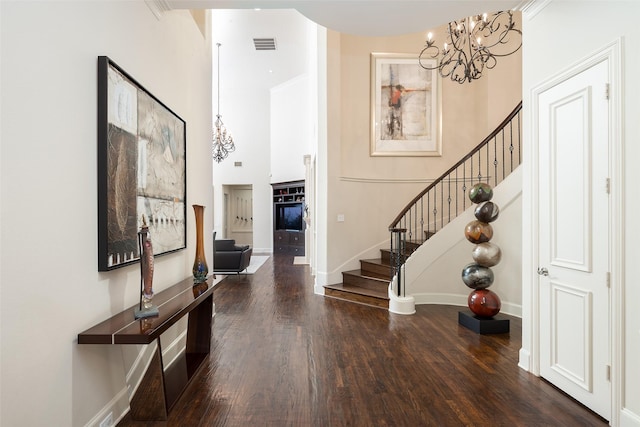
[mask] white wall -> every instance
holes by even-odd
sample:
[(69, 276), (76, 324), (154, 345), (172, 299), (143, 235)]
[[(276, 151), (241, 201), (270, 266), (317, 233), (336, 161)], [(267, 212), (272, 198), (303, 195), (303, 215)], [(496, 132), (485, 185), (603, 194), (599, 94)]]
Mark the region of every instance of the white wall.
[[(212, 170), (214, 206), (214, 227), (219, 238), (223, 237), (223, 208), (224, 186), (247, 185), (252, 186), (253, 202), (253, 249), (257, 252), (271, 252), (273, 243), (271, 211), (272, 207), (271, 188), (269, 184), (270, 162), (270, 148), (269, 135), (270, 111), (269, 90), (254, 87), (255, 90), (245, 89), (237, 89), (234, 96), (230, 96), (220, 103), (224, 106), (222, 117), (235, 142), (236, 150), (220, 163), (213, 162)], [(210, 147), (211, 141), (210, 137), (201, 143)], [(247, 111), (247, 103), (251, 104), (251, 109)], [(235, 162), (240, 162), (242, 166), (235, 166)]]
[[(97, 56), (106, 54), (187, 122), (187, 249), (156, 259), (154, 285), (157, 292), (190, 275), (195, 251), (195, 231), (191, 204), (212, 205), (210, 147), (196, 142), (209, 139), (211, 124), (211, 65), (210, 42), (203, 37), (188, 11), (167, 12), (158, 20), (144, 2), (93, 1), (89, 2), (0, 2), (1, 24), (1, 208), (1, 370), (2, 410), (0, 422), (3, 426), (36, 425), (79, 426), (98, 421), (105, 410), (114, 410), (116, 420), (128, 402), (125, 378), (133, 363), (130, 351), (117, 346), (77, 345), (77, 334), (136, 303), (139, 296), (139, 269), (136, 264), (106, 273), (97, 272), (97, 194), (96, 151)], [(205, 233), (206, 254), (211, 260), (211, 233)], [(212, 216), (205, 211), (204, 230), (212, 230)]]
[[(620, 206), (628, 225), (622, 229), (623, 255), (619, 261), (622, 274), (615, 278), (612, 288), (612, 298), (616, 306), (618, 294), (622, 308), (614, 311), (611, 325), (620, 332), (619, 340), (614, 336), (613, 343), (614, 349), (613, 372), (617, 387), (612, 390), (621, 408), (613, 408), (614, 422), (622, 426), (640, 426), (640, 364), (640, 331), (635, 303), (640, 300), (640, 283), (635, 279), (638, 254), (637, 243), (640, 238), (640, 230), (631, 223), (640, 209), (640, 201), (634, 188), (640, 179), (640, 170), (636, 165), (640, 156), (639, 131), (640, 97), (640, 81), (636, 78), (640, 73), (640, 26), (636, 23), (640, 12), (640, 3), (625, 1), (594, 1), (577, 3), (569, 1), (550, 1), (542, 9), (533, 8), (524, 18), (525, 49), (523, 55), (523, 95), (524, 117), (531, 118), (531, 91), (540, 84), (620, 38), (623, 42), (622, 61), (623, 85), (612, 89), (613, 93), (620, 91), (622, 98), (622, 128), (614, 130), (621, 136), (617, 143), (623, 146), (622, 167), (611, 171), (613, 189), (612, 194), (621, 193)], [(531, 344), (535, 339), (535, 328), (530, 322), (531, 294), (534, 290), (532, 282), (537, 267), (529, 261), (535, 258), (527, 234), (523, 236), (523, 348), (521, 355), (521, 364), (527, 364), (522, 357), (530, 353)], [(530, 155), (524, 152), (523, 227), (526, 233), (532, 228), (532, 183), (526, 177), (531, 175)], [(531, 136), (530, 120), (525, 120), (525, 135)], [(617, 179), (619, 173), (622, 177), (621, 181)], [(536, 149), (530, 146), (527, 150)]]
[[(223, 121), (234, 138), (236, 149), (227, 159), (213, 165), (215, 228), (220, 235), (223, 229), (223, 185), (253, 185), (253, 242), (254, 252), (269, 252), (273, 250), (272, 188), (270, 183), (279, 181), (304, 179), (303, 155), (310, 153), (303, 148), (311, 146), (313, 131), (309, 117), (311, 101), (309, 93), (311, 57), (316, 51), (305, 49), (310, 38), (311, 29), (317, 26), (294, 10), (269, 11), (235, 10), (213, 10), (212, 15), (212, 41), (222, 43), (220, 57), (220, 102)], [(255, 37), (274, 37), (278, 47), (276, 51), (256, 52), (246, 33), (250, 33)], [(296, 92), (288, 92), (287, 96), (294, 98), (288, 102), (278, 102), (273, 106), (271, 88), (277, 88), (276, 95), (293, 84)], [(214, 86), (214, 111), (217, 107), (217, 88)], [(293, 51), (291, 45), (294, 41), (300, 44), (300, 49)], [(274, 156), (278, 156), (276, 165), (271, 164)], [(241, 167), (234, 166), (234, 162), (243, 162)], [(293, 41), (290, 33), (299, 34)], [(214, 71), (217, 67), (217, 61), (214, 57)]]
[(312, 134), (310, 111), (311, 102), (308, 89), (311, 82), (307, 75), (302, 75), (271, 89), (271, 182), (274, 183), (301, 180), (305, 178), (305, 169), (303, 159), (305, 154), (309, 154), (310, 150)]

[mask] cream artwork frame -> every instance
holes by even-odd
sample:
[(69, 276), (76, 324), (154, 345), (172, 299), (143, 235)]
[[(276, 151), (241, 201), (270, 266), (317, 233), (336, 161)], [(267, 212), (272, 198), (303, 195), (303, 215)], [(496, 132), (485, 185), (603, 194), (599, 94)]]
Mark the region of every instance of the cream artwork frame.
[(371, 53), (371, 131), (370, 156), (442, 156), (441, 133), (441, 109), (440, 82), (437, 70), (427, 70), (421, 67), (416, 54), (388, 53)]

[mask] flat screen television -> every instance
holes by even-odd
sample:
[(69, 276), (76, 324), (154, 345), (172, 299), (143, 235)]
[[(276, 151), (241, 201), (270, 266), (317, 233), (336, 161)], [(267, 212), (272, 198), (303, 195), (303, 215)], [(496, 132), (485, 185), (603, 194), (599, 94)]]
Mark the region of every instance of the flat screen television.
[(303, 203), (294, 203), (285, 205), (278, 206), (277, 213), (276, 228), (280, 230), (288, 230), (303, 231)]

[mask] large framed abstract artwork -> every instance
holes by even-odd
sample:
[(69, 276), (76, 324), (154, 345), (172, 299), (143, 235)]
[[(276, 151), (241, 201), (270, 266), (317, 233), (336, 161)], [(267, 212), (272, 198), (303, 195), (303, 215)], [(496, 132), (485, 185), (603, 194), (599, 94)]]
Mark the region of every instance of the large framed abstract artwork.
[(98, 180), (98, 271), (107, 271), (139, 261), (137, 233), (144, 220), (148, 225), (155, 255), (160, 255), (184, 249), (186, 245), (186, 122), (177, 115), (137, 82), (121, 68), (106, 56), (99, 56), (98, 61), (98, 134), (97, 158)]
[(441, 115), (439, 78), (436, 70), (427, 70), (421, 67), (416, 54), (371, 53), (371, 139), (370, 152), (371, 156), (441, 156)]

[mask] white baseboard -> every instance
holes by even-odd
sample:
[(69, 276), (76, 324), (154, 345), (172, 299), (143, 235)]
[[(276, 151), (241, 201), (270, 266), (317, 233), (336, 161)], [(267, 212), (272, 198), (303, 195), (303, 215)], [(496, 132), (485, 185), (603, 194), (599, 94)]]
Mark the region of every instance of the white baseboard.
[(314, 293), (318, 295), (325, 295), (325, 289), (323, 286), (316, 283), (315, 285), (314, 283)]
[[(425, 293), (424, 293), (411, 295), (415, 298), (416, 305), (430, 304), (449, 305), (464, 307), (468, 305), (467, 303), (468, 295), (456, 294)], [(501, 313), (521, 318), (522, 316), (522, 306), (520, 305), (507, 302), (502, 302)]]
[(129, 410), (129, 405), (128, 388), (126, 387), (118, 392), (111, 401), (106, 404), (94, 417), (85, 424), (85, 427), (99, 427), (101, 422), (111, 413), (113, 418), (113, 426), (115, 426), (122, 420)]
[(624, 407), (620, 413), (620, 424), (619, 422), (620, 427), (640, 427), (640, 415), (632, 412), (625, 408)]
[[(114, 426), (126, 416), (130, 409), (130, 400), (137, 390), (148, 368), (157, 349), (157, 344), (155, 341), (148, 345), (140, 345), (140, 350), (135, 360), (125, 376), (127, 386), (124, 388), (87, 423), (85, 427), (98, 427), (103, 420), (107, 417), (109, 413), (113, 413), (113, 424)], [(187, 330), (185, 329), (170, 343), (163, 349), (162, 356), (163, 361), (169, 361), (164, 363), (165, 370), (172, 365), (185, 351), (186, 345)]]
[(186, 343), (187, 331), (186, 329), (176, 337), (163, 351), (163, 361), (165, 361), (164, 366), (165, 370), (172, 366), (175, 362), (186, 350)]
[(140, 384), (144, 375), (148, 368), (157, 349), (157, 344), (155, 341), (148, 345), (139, 346), (142, 347), (135, 360), (125, 377), (126, 384), (129, 391), (129, 399), (134, 395)]
[(620, 427), (640, 427), (640, 415), (632, 412), (624, 407), (620, 413)]
[(252, 253), (252, 254), (259, 255), (272, 255), (273, 253), (273, 249), (271, 248), (253, 248)]
[(322, 287), (328, 284), (329, 284), (328, 279), (328, 274), (325, 272), (318, 272), (315, 277), (315, 284), (316, 288), (319, 287), (317, 286)]
[(522, 347), (519, 351), (519, 359), (518, 366), (522, 369), (528, 372), (531, 372), (531, 360), (529, 351), (523, 348)]

